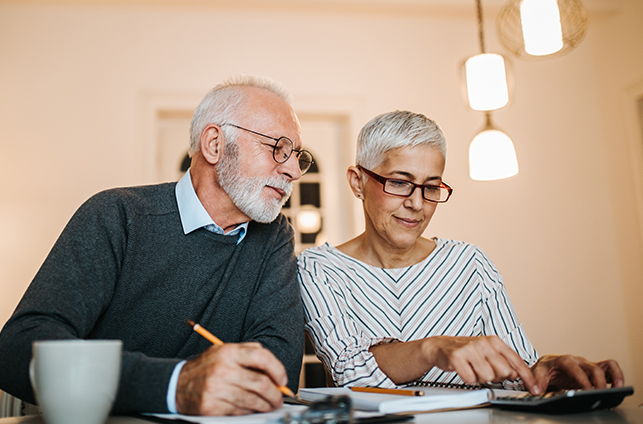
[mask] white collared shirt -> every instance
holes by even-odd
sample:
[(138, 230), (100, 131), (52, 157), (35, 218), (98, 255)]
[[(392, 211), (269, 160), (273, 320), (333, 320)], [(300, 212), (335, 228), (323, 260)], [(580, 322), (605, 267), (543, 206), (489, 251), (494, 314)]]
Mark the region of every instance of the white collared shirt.
[(241, 223), (233, 230), (227, 233), (218, 225), (212, 219), (200, 201), (195, 191), (191, 181), (190, 169), (189, 169), (179, 181), (176, 186), (175, 192), (178, 205), (179, 213), (184, 233), (188, 234), (197, 229), (204, 228), (212, 232), (219, 234), (225, 234), (226, 236), (239, 235), (237, 244), (241, 242), (247, 233), (248, 222)]

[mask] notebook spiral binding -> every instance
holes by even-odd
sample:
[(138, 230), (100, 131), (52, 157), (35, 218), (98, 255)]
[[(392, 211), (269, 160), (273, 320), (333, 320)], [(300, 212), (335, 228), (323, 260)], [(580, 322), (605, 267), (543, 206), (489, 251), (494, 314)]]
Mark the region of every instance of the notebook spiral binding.
[(472, 385), (467, 384), (455, 383), (442, 382), (428, 381), (420, 381), (407, 385), (410, 387), (426, 387), (449, 388), (471, 390), (476, 390), (481, 389), (486, 387), (477, 383)]

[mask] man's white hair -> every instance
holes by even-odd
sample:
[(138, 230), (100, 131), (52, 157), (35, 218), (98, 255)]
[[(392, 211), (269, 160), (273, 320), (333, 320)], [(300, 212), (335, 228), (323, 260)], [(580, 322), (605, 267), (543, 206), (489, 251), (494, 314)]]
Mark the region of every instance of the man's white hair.
[[(265, 89), (277, 95), (290, 104), (293, 100), (290, 92), (280, 83), (268, 77), (241, 74), (230, 77), (209, 91), (197, 107), (192, 118), (190, 130), (190, 144), (189, 155), (192, 156), (200, 150), (200, 137), (204, 128), (211, 123), (220, 124), (228, 122), (234, 122), (237, 117), (242, 105), (246, 99), (247, 93), (245, 88), (250, 87)], [(236, 142), (235, 135), (230, 127), (224, 127), (222, 130), (228, 142)]]

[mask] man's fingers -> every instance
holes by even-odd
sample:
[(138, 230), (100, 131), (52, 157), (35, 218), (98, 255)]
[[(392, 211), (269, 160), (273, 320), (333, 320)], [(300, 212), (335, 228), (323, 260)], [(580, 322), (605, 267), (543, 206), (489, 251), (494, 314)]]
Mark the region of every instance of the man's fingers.
[(236, 361), (243, 367), (261, 372), (266, 375), (272, 380), (274, 385), (279, 386), (283, 386), (287, 384), (287, 374), (281, 362), (268, 350), (264, 348), (258, 343), (244, 343), (237, 345), (239, 348), (237, 354)]
[(287, 378), (283, 366), (274, 355), (256, 343), (214, 345), (197, 357), (188, 361), (181, 370), (177, 387), (177, 408), (180, 413), (204, 415), (236, 415), (254, 412), (268, 412), (279, 408), (283, 403), (282, 395), (276, 385), (282, 380), (285, 385)]
[[(256, 366), (260, 363), (267, 364), (271, 361), (275, 361), (277, 366), (283, 368), (280, 362), (268, 351), (257, 344), (226, 345), (222, 346), (217, 353), (221, 356), (210, 372), (211, 378), (207, 381), (213, 386), (208, 388), (208, 392), (216, 398), (224, 399), (236, 407), (243, 409), (248, 409), (257, 412), (266, 412), (280, 407), (282, 403), (282, 396), (271, 376), (267, 374), (269, 368)], [(263, 355), (266, 351), (270, 355)]]
[(226, 399), (239, 410), (245, 410), (253, 412), (268, 412), (278, 408), (282, 405), (282, 395), (272, 381), (266, 376), (258, 372), (250, 370), (243, 370), (246, 372), (240, 372), (237, 376), (236, 382), (229, 385), (237, 390), (233, 390), (234, 395)]
[(216, 416), (223, 415), (242, 415), (254, 412), (253, 410), (242, 407), (237, 400), (244, 397), (243, 391), (236, 387), (232, 387), (228, 386), (225, 392), (215, 393), (204, 393), (203, 401), (199, 406), (199, 410), (189, 412), (189, 414), (200, 415), (212, 415)]
[(259, 412), (268, 412), (277, 409), (267, 402), (263, 397), (251, 392), (249, 392), (240, 387), (236, 387), (232, 385), (227, 385), (223, 390), (212, 387), (210, 389), (217, 390), (204, 393), (204, 398), (197, 415), (242, 415)]

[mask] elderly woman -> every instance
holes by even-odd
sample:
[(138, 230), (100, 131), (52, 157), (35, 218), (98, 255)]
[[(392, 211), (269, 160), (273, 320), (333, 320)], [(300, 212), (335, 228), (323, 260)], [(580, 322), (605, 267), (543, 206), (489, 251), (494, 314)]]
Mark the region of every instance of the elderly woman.
[(304, 251), (298, 258), (300, 285), (305, 308), (306, 328), (315, 346), (316, 352), (337, 385), (390, 387), (417, 382), (448, 383), (452, 384), (497, 383), (507, 388), (523, 387), (535, 394), (562, 388), (604, 388), (609, 383), (621, 387), (625, 381), (617, 362), (610, 360), (594, 363), (569, 355), (548, 355), (538, 358), (517, 317), (496, 267), (480, 248), (460, 241), (422, 237), (438, 205), (448, 200), (453, 190), (442, 180), (445, 163), (445, 138), (436, 123), (423, 115), (405, 111), (397, 111), (377, 116), (361, 130), (358, 140), (356, 164), (348, 169), (347, 178), (354, 195), (363, 202), (366, 229), (361, 235), (337, 247), (327, 244)]

